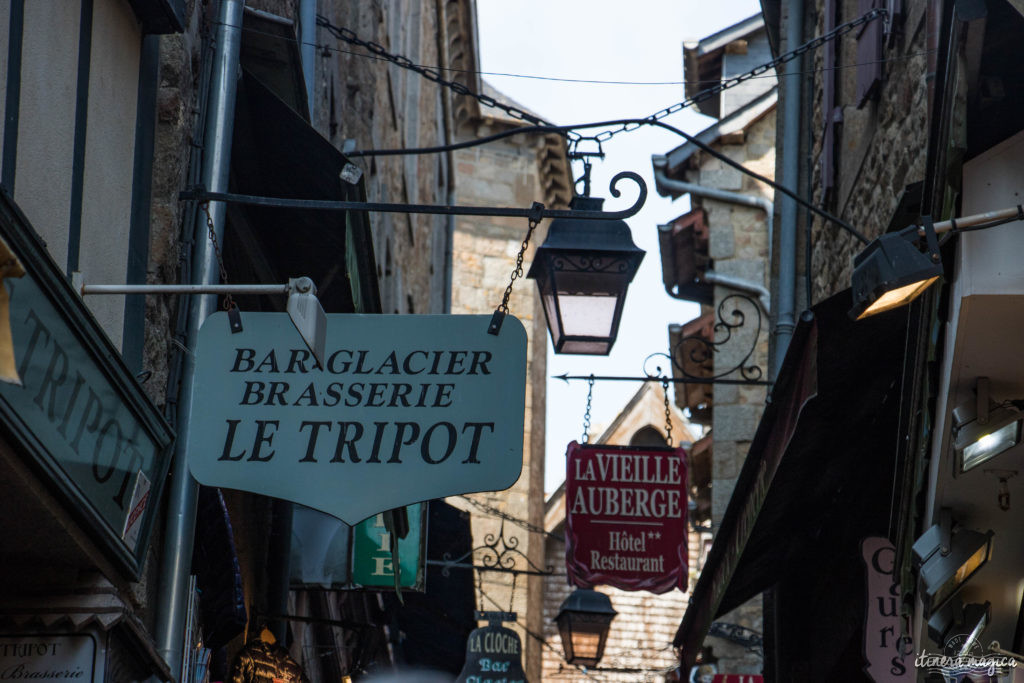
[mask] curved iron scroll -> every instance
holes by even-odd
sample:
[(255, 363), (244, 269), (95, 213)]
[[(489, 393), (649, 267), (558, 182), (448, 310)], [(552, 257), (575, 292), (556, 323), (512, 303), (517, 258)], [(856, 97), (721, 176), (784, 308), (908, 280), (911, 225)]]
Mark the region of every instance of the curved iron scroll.
[[(645, 359), (643, 369), (646, 376), (652, 379), (661, 376), (661, 368), (657, 366), (654, 374), (648, 370), (648, 363), (652, 358), (663, 357), (668, 359), (676, 370), (686, 379), (711, 383), (738, 372), (747, 382), (759, 384), (765, 372), (760, 366), (749, 362), (757, 347), (762, 327), (762, 316), (760, 306), (754, 298), (743, 294), (733, 293), (723, 298), (716, 309), (717, 321), (713, 327), (714, 339), (707, 339), (698, 335), (686, 336), (679, 340), (671, 350), (671, 354), (657, 353), (652, 354)], [(721, 372), (705, 376), (690, 373), (682, 359), (686, 359), (691, 363), (697, 365), (709, 364), (722, 349), (734, 339), (734, 334), (746, 326), (748, 315), (739, 307), (738, 300), (746, 301), (756, 314), (756, 322), (749, 348), (737, 364)], [(731, 307), (728, 320), (725, 312)]]
[[(489, 533), (485, 535), (483, 544), (454, 559), (448, 553), (444, 553), (443, 560), (428, 560), (427, 564), (442, 567), (442, 575), (446, 577), (450, 575), (450, 569), (455, 568), (510, 573), (516, 575), (551, 575), (555, 572), (552, 565), (542, 569), (536, 565), (518, 548), (519, 541), (516, 536), (504, 536), (504, 520), (502, 520), (498, 534)], [(530, 569), (517, 569), (520, 557)], [(479, 557), (481, 564), (471, 563), (474, 557)], [(469, 557), (470, 562), (464, 562)]]
[(636, 172), (624, 171), (615, 175), (610, 182), (609, 189), (612, 196), (617, 198), (622, 195), (617, 185), (624, 179), (632, 180), (639, 188), (638, 196), (633, 205), (624, 210), (611, 212), (586, 210), (548, 209), (536, 201), (531, 208), (514, 208), (385, 203), (279, 198), (206, 191), (204, 186), (192, 186), (179, 194), (179, 200), (198, 201), (220, 201), (228, 203), (286, 208), (344, 211), (351, 210), (377, 212), (516, 217), (522, 217), (538, 220), (545, 218), (562, 218), (604, 220), (616, 220), (628, 218), (638, 213), (645, 203), (648, 191), (644, 180)]

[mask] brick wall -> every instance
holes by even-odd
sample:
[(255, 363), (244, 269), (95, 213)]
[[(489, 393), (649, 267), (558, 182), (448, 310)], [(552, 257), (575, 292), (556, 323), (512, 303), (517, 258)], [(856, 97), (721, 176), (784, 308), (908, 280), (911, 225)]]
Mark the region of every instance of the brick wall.
[[(543, 653), (543, 681), (585, 681), (597, 679), (604, 681), (664, 681), (667, 672), (677, 667), (678, 659), (671, 645), (688, 603), (689, 592), (675, 590), (659, 595), (641, 591), (630, 592), (608, 587), (596, 589), (610, 596), (613, 607), (618, 613), (611, 625), (604, 655), (596, 670), (587, 675), (574, 665), (567, 664), (555, 621), (561, 604), (573, 590), (566, 580), (564, 529), (564, 486), (548, 500), (548, 535), (545, 541), (545, 565), (554, 568), (554, 575), (544, 577), (543, 631), (545, 643)], [(594, 443), (629, 444), (633, 435), (647, 427), (652, 427), (664, 436), (665, 431), (664, 394), (661, 385), (645, 384)], [(689, 590), (693, 587), (705, 557), (708, 535), (690, 530), (688, 539)], [(694, 441), (700, 432), (688, 423), (674, 404), (670, 404), (673, 444), (686, 446)]]
[[(671, 644), (688, 604), (689, 593), (675, 590), (659, 595), (641, 591), (629, 592), (607, 587), (596, 589), (610, 596), (613, 608), (619, 613), (612, 622), (604, 655), (596, 670), (588, 676), (573, 665), (566, 664), (560, 637), (554, 620), (561, 604), (574, 589), (567, 583), (565, 575), (565, 544), (561, 537), (564, 532), (564, 525), (554, 528), (546, 543), (545, 565), (555, 567), (555, 574), (544, 579), (543, 637), (546, 643), (543, 652), (543, 681), (589, 681), (595, 679), (612, 682), (664, 681), (666, 673), (678, 667), (678, 659)], [(702, 566), (706, 555), (704, 537), (692, 531), (688, 537), (689, 562), (691, 573), (690, 590), (694, 583), (697, 569)]]

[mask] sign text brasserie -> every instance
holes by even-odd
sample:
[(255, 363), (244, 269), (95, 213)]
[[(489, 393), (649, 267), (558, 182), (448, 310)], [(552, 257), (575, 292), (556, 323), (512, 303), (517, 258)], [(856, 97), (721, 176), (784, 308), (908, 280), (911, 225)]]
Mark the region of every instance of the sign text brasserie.
[[(324, 373), (315, 368), (310, 352), (305, 348), (274, 349), (258, 354), (255, 348), (236, 347), (230, 373), (244, 377), (238, 386), (238, 406), (282, 406), (320, 408), (451, 408), (457, 384), (450, 379), (463, 375), (490, 375), (491, 352), (486, 350), (413, 350), (400, 355), (394, 351), (337, 349), (326, 358)], [(441, 420), (426, 425), (418, 421), (374, 421), (372, 427), (359, 421), (310, 419), (298, 422), (298, 433), (285, 436), (298, 439), (305, 447), (299, 463), (328, 459), (331, 463), (375, 463), (398, 464), (411, 453), (429, 464), (441, 464), (458, 451), (464, 464), (477, 463), (482, 434), (494, 432), (494, 420), (452, 422)], [(281, 420), (254, 420), (238, 429), (244, 419), (227, 417), (224, 449), (219, 459), (265, 462), (274, 457), (272, 443)], [(252, 433), (250, 450), (233, 448), (235, 440)], [(268, 374), (287, 377), (285, 381), (262, 379)]]

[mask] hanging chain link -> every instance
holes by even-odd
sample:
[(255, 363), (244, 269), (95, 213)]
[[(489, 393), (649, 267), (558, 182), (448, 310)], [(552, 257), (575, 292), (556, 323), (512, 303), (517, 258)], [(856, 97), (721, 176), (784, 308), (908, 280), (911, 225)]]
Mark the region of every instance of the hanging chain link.
[[(704, 102), (726, 90), (739, 85), (752, 78), (758, 77), (858, 28), (875, 19), (887, 16), (888, 12), (883, 8), (875, 8), (861, 16), (805, 43), (771, 61), (755, 67), (749, 71), (722, 81), (680, 102), (658, 111), (646, 117), (646, 121), (657, 121), (690, 106)], [(461, 83), (444, 79), (438, 70), (416, 64), (405, 56), (391, 54), (382, 46), (372, 41), (365, 41), (349, 29), (333, 25), (322, 15), (317, 16), (317, 25), (324, 28), (339, 40), (365, 48), (374, 55), (417, 73), (431, 81), (448, 88), (457, 94), (472, 97), (485, 106), (501, 109), (514, 119), (523, 120), (538, 126), (552, 126), (552, 124), (524, 110), (498, 101), (490, 96), (474, 92)], [(587, 139), (593, 139), (600, 143), (608, 140), (619, 133), (633, 131), (647, 124), (634, 122), (605, 130)], [(580, 139), (581, 135), (571, 131), (567, 136), (571, 139)]]
[(551, 126), (552, 124), (527, 111), (498, 101), (493, 97), (473, 91), (462, 83), (446, 80), (438, 70), (417, 64), (404, 56), (392, 54), (376, 42), (364, 40), (348, 28), (335, 26), (324, 15), (317, 15), (317, 25), (325, 29), (338, 40), (364, 48), (374, 55), (418, 74), (431, 81), (448, 88), (457, 94), (472, 97), (485, 106), (500, 109), (513, 118), (541, 126)]
[(530, 211), (535, 214), (529, 218), (529, 225), (527, 233), (521, 244), (516, 260), (516, 264), (511, 274), (510, 281), (503, 294), (502, 301), (497, 310), (505, 314), (509, 313), (508, 303), (510, 298), (515, 281), (523, 276), (523, 260), (531, 238), (541, 219), (540, 214), (544, 207), (540, 202), (534, 202)]
[[(760, 65), (747, 72), (724, 80), (680, 102), (652, 114), (645, 119), (649, 121), (657, 121), (690, 106), (704, 102), (726, 90), (739, 85), (750, 79), (763, 75), (773, 69), (796, 59), (804, 54), (840, 37), (873, 20), (887, 15), (887, 10), (883, 8), (876, 8), (857, 18), (807, 42), (769, 62)], [(598, 142), (606, 141), (621, 132), (628, 132), (640, 128), (645, 123), (628, 123), (616, 128), (603, 131), (594, 136)]]
[(669, 383), (667, 379), (662, 381), (665, 412), (665, 439), (668, 446), (673, 446), (672, 427), (672, 423), (668, 393)]
[[(212, 217), (209, 206), (209, 201), (205, 201), (201, 205), (205, 215), (209, 238), (213, 246), (219, 269), (221, 282), (226, 285), (229, 281), (222, 254), (217, 237)], [(236, 306), (231, 294), (227, 293), (224, 298), (223, 305), (224, 310), (230, 310)]]
[(594, 382), (595, 381), (592, 374), (588, 379), (588, 389), (586, 405), (583, 421), (583, 432), (581, 438), (581, 444), (587, 444), (589, 441), (589, 435), (591, 424), (591, 407)]

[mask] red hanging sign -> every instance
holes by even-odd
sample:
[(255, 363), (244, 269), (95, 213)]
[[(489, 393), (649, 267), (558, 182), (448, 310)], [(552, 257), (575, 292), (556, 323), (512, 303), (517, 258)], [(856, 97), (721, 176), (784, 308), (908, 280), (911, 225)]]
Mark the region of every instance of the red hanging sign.
[(658, 594), (677, 588), (686, 591), (688, 574), (686, 516), (687, 509), (685, 452), (682, 448), (581, 445), (574, 441), (568, 446), (566, 486), (566, 546), (568, 578), (572, 584), (586, 588), (605, 584), (629, 591), (642, 590)]

